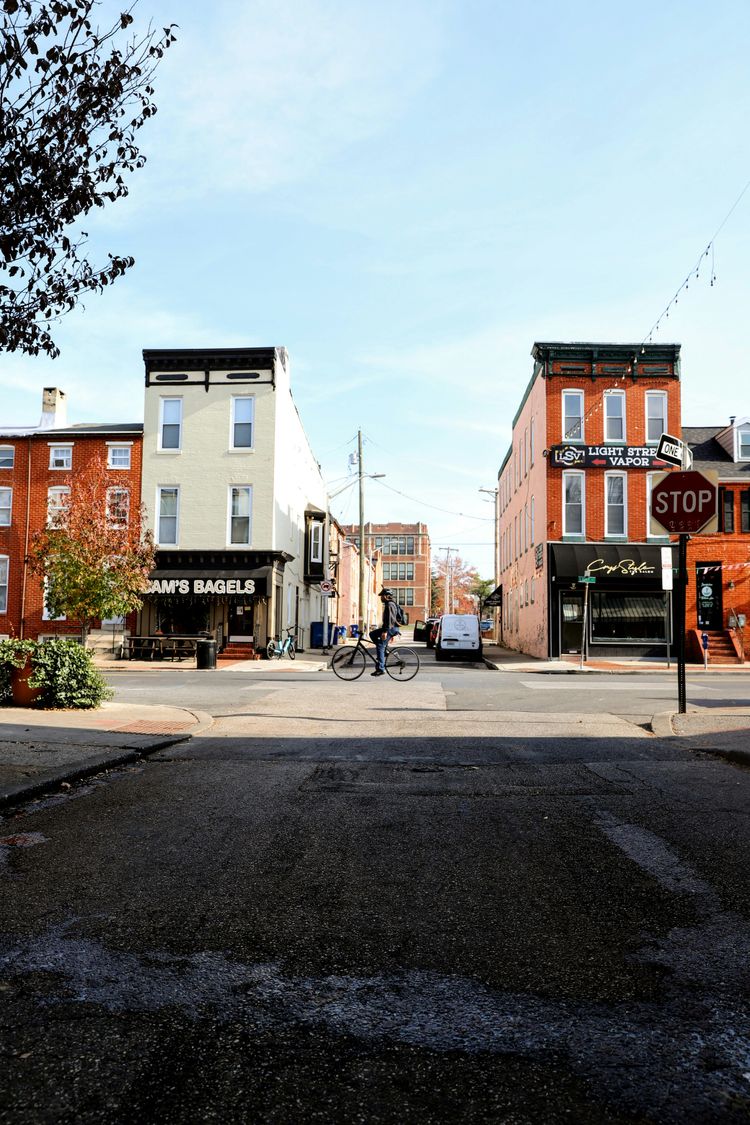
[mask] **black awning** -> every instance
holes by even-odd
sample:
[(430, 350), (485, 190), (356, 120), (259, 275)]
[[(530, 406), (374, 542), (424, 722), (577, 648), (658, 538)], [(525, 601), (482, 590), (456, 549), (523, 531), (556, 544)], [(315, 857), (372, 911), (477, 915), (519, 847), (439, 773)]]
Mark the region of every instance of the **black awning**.
[(235, 580), (252, 578), (257, 579), (267, 578), (271, 574), (272, 567), (264, 567), (252, 569), (234, 569), (218, 567), (214, 568), (208, 567), (199, 569), (193, 568), (183, 569), (173, 568), (155, 569), (149, 575), (150, 580), (194, 579), (194, 578), (215, 580), (219, 578)]
[(656, 582), (661, 587), (661, 546), (648, 544), (572, 543), (551, 543), (551, 567), (554, 578), (558, 581), (570, 581), (586, 574), (594, 575), (598, 580)]
[(483, 607), (501, 607), (503, 598), (503, 587), (501, 583), (494, 589), (482, 603)]

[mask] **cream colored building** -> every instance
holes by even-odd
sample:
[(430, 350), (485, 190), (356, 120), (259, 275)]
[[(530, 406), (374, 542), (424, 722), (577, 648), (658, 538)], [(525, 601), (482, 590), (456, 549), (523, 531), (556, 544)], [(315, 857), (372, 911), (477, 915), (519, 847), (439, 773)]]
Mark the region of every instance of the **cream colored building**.
[(143, 351), (146, 377), (142, 485), (142, 497), (157, 544), (157, 565), (142, 614), (141, 630), (194, 634), (206, 630), (217, 639), (220, 651), (228, 644), (264, 649), (269, 636), (284, 637), (286, 628), (296, 628), (299, 647), (310, 646), (310, 622), (322, 619), (322, 600), (318, 585), (323, 576), (326, 492), (320, 469), (311, 450), (291, 394), (288, 357), (284, 348), (153, 349)]

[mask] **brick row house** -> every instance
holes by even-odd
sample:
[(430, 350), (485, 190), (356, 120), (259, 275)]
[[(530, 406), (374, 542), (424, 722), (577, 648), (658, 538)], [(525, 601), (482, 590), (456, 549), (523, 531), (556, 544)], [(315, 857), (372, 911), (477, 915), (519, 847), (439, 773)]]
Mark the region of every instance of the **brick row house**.
[[(393, 590), (397, 600), (404, 608), (410, 621), (423, 620), (430, 614), (431, 596), (431, 545), (427, 525), (423, 523), (368, 523), (363, 528), (364, 549), (367, 557), (373, 559), (377, 554), (382, 564), (382, 584)], [(360, 525), (345, 525), (344, 530), (348, 539), (359, 547)], [(375, 611), (373, 620), (379, 616), (379, 605)]]
[(693, 659), (702, 659), (700, 633), (709, 633), (709, 659), (734, 661), (744, 658), (750, 607), (750, 418), (733, 416), (726, 426), (683, 427), (682, 437), (690, 445), (696, 470), (716, 470), (719, 480), (719, 526), (716, 534), (691, 536), (687, 545), (688, 580), (686, 614), (687, 648)]
[[(680, 350), (678, 345), (612, 345), (585, 343), (536, 343), (532, 350), (533, 372), (513, 421), (512, 442), (499, 471), (496, 501), (496, 546), (502, 639), (507, 646), (545, 659), (580, 651), (583, 634), (584, 595), (588, 584), (587, 646), (592, 655), (663, 655), (672, 636), (670, 601), (661, 588), (661, 549), (670, 545), (669, 536), (650, 536), (647, 513), (654, 473), (669, 468), (656, 458), (658, 441), (663, 431), (680, 434)], [(593, 584), (579, 581), (591, 575)]]
[[(93, 463), (104, 463), (116, 482), (107, 495), (107, 504), (115, 504), (120, 515), (141, 504), (141, 454), (143, 425), (139, 423), (67, 424), (65, 393), (56, 388), (44, 388), (40, 425), (22, 428), (0, 427), (0, 637), (16, 636), (36, 639), (54, 635), (80, 635), (79, 625), (61, 618), (51, 619), (45, 607), (43, 583), (30, 572), (25, 559), (35, 531), (43, 529), (50, 515), (64, 509), (73, 478)], [(89, 643), (95, 647), (116, 646), (126, 625), (134, 626), (135, 614), (129, 621), (94, 622)]]

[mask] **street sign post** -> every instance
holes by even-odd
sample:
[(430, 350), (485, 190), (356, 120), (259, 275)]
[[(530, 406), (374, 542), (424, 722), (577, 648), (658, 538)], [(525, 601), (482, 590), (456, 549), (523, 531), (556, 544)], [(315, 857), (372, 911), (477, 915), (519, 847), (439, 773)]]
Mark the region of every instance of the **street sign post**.
[(718, 474), (714, 471), (689, 470), (655, 475), (651, 493), (650, 516), (650, 530), (652, 535), (662, 535), (666, 532), (678, 535), (678, 570), (675, 602), (677, 625), (678, 712), (683, 715), (686, 711), (685, 622), (686, 614), (687, 560), (687, 541), (690, 535), (714, 533), (718, 528)]
[(583, 576), (578, 576), (578, 582), (584, 584), (591, 584), (596, 583), (596, 576), (585, 575)]

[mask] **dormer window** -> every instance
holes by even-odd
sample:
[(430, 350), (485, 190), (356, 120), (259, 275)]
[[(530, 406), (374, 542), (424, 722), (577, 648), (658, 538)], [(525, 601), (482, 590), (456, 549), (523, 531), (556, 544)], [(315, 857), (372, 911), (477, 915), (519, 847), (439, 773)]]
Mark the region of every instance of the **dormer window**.
[(750, 460), (750, 426), (746, 426), (738, 429), (738, 460)]

